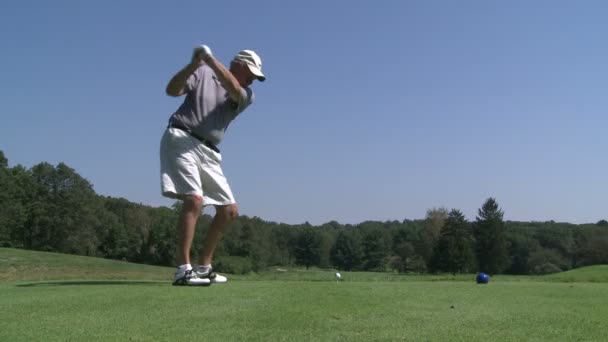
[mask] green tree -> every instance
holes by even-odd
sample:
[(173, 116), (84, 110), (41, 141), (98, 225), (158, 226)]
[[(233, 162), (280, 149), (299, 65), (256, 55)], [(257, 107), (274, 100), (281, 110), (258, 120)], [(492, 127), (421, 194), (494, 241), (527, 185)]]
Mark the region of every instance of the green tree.
[(351, 271), (360, 267), (362, 256), (362, 251), (360, 241), (358, 240), (353, 232), (349, 233), (345, 231), (340, 231), (337, 236), (334, 244), (331, 250), (331, 261), (334, 266), (340, 270)]
[[(0, 217), (1, 225), (5, 224), (5, 228), (9, 233), (9, 246), (14, 247), (21, 248), (25, 247), (25, 237), (28, 219), (31, 206), (31, 198), (33, 190), (32, 178), (26, 169), (20, 165), (8, 169), (9, 175), (4, 179), (10, 183), (0, 187), (6, 189), (5, 200), (10, 198), (10, 202), (0, 203)], [(0, 197), (4, 197), (1, 193)]]
[(564, 269), (570, 269), (572, 264), (576, 259), (574, 234), (575, 230), (575, 226), (570, 224), (557, 223), (553, 222), (548, 222), (539, 227), (535, 231), (535, 237), (543, 248), (551, 249), (555, 250), (568, 261), (568, 266)]
[(238, 255), (246, 257), (250, 260), (253, 271), (259, 271), (266, 267), (271, 256), (271, 240), (269, 232), (266, 228), (266, 223), (257, 217), (252, 219), (247, 219), (242, 225), (240, 237), (240, 247)]
[(446, 221), (448, 216), (448, 212), (447, 208), (442, 207), (436, 208), (428, 209), (422, 226), (418, 233), (418, 237), (414, 243), (414, 245), (416, 252), (423, 260), (425, 265), (429, 265), (432, 257), (435, 246), (440, 236), (440, 232)]
[(498, 274), (504, 271), (510, 264), (507, 241), (505, 235), (505, 228), (503, 220), (503, 211), (501, 211), (495, 199), (489, 198), (478, 211), (478, 215), (474, 226), (474, 230), (476, 253), (479, 270), (490, 274)]
[(362, 241), (363, 257), (363, 266), (364, 270), (373, 271), (384, 271), (385, 257), (386, 259), (388, 250), (387, 245), (385, 242), (383, 232), (379, 229), (372, 229), (366, 233)]
[(274, 265), (289, 265), (293, 264), (295, 258), (294, 254), (293, 243), (291, 243), (294, 239), (294, 230), (289, 225), (285, 224), (279, 224), (271, 228), (272, 232), (271, 236), (273, 240), (274, 252), (272, 256), (271, 263)]
[(123, 198), (104, 198), (104, 208), (107, 214), (102, 216), (104, 224), (104, 234), (100, 242), (100, 248), (106, 257), (119, 260), (131, 260), (132, 257), (140, 251), (140, 243), (131, 244), (130, 241), (135, 238), (131, 233), (127, 223), (127, 212), (134, 204)]
[(98, 232), (98, 237), (99, 241), (98, 250), (100, 255), (106, 258), (119, 260), (126, 259), (129, 252), (128, 250), (127, 235), (123, 224), (115, 213), (107, 209), (109, 199), (102, 198), (104, 205), (102, 209), (100, 209), (97, 215), (100, 221), (101, 228)]
[(414, 229), (414, 224), (410, 229), (404, 221), (404, 224), (398, 227), (394, 230), (393, 239), (392, 255), (390, 259), (390, 265), (392, 269), (402, 273), (412, 270), (418, 272), (422, 272), (426, 271), (426, 263), (423, 259), (417, 252), (414, 244), (416, 240), (417, 233)]
[(397, 270), (398, 272), (403, 273), (407, 272), (410, 268), (417, 267), (421, 267), (416, 263), (416, 259), (420, 256), (417, 255), (413, 246), (409, 241), (403, 241), (398, 243), (394, 248), (395, 255), (392, 260), (391, 264), (392, 268)]
[(22, 247), (22, 240), (21, 236), (23, 231), (27, 216), (26, 203), (26, 195), (25, 190), (22, 186), (25, 182), (21, 178), (24, 176), (30, 178), (23, 171), (22, 167), (16, 167), (13, 169), (8, 169), (8, 163), (1, 150), (0, 153), (0, 190), (0, 228), (0, 247)]
[(598, 234), (595, 238), (588, 242), (586, 248), (582, 251), (587, 259), (590, 261), (590, 264), (608, 264), (608, 235), (604, 234), (602, 235)]
[(512, 223), (507, 226), (506, 235), (509, 246), (509, 253), (511, 260), (511, 265), (506, 271), (506, 273), (513, 274), (529, 274), (528, 261), (531, 254), (540, 247), (538, 241), (534, 238), (534, 234), (533, 230), (524, 227), (520, 227)]
[(149, 251), (145, 249), (149, 246), (149, 240), (152, 221), (144, 205), (130, 203), (130, 205), (124, 210), (122, 219), (127, 233), (127, 237), (129, 252), (127, 256), (127, 260), (140, 262), (144, 260), (144, 256), (149, 254)]
[(435, 248), (431, 262), (431, 270), (436, 272), (438, 271), (449, 272), (453, 274), (469, 272), (474, 270), (475, 266), (473, 247), (474, 239), (470, 227), (463, 214), (458, 209), (452, 209), (449, 214), (444, 226), (442, 227), (440, 237)]
[(332, 266), (331, 259), (331, 249), (334, 244), (335, 236), (335, 231), (333, 230), (319, 229), (320, 237), (321, 235), (321, 240), (319, 249), (320, 255), (319, 263), (319, 267), (324, 268), (328, 268)]
[(304, 265), (307, 270), (310, 266), (319, 265), (321, 254), (321, 247), (322, 239), (320, 234), (313, 227), (305, 227), (297, 236), (295, 246), (295, 255), (297, 264)]
[(30, 170), (33, 182), (33, 190), (28, 201), (29, 208), (28, 219), (25, 236), (25, 247), (35, 249), (85, 255), (95, 255), (98, 249), (97, 232), (100, 224), (95, 214), (100, 203), (90, 183), (65, 164), (60, 162), (56, 168), (47, 163), (40, 163)]
[(177, 246), (177, 238), (175, 232), (175, 227), (178, 217), (174, 211), (166, 207), (160, 207), (149, 210), (151, 223), (147, 245), (145, 249), (146, 253), (143, 257), (144, 261), (155, 265), (174, 266), (175, 255)]
[(541, 247), (532, 252), (528, 261), (528, 267), (531, 273), (540, 275), (543, 274), (555, 273), (560, 272), (569, 268), (569, 261), (563, 257), (558, 250)]
[(1, 149), (0, 151), (0, 169), (4, 169), (8, 168), (8, 160), (5, 156), (3, 151)]
[(574, 267), (579, 267), (597, 264), (608, 264), (608, 231), (600, 226), (593, 226), (588, 226), (579, 228), (575, 235), (575, 241), (576, 259)]

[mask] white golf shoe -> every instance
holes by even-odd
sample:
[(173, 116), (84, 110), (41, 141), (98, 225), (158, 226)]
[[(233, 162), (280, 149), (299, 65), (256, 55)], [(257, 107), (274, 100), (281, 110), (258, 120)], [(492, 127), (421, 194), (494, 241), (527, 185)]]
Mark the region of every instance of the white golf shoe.
[(183, 272), (176, 272), (174, 280), (172, 284), (174, 286), (207, 286), (211, 285), (211, 280), (207, 278), (202, 278), (197, 275), (197, 273), (192, 270), (187, 270)]
[(200, 266), (196, 268), (194, 272), (196, 273), (199, 278), (206, 279), (210, 281), (210, 283), (225, 283), (228, 281), (226, 277), (213, 272), (212, 268), (210, 266), (207, 270), (201, 271), (201, 267)]

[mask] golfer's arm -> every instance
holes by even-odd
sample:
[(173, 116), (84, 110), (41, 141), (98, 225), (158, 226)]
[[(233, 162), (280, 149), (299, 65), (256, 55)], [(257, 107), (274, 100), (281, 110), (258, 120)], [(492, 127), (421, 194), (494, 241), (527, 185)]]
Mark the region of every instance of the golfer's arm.
[(182, 69), (176, 74), (172, 78), (167, 85), (166, 90), (166, 94), (170, 96), (177, 97), (185, 94), (185, 90), (186, 84), (188, 77), (199, 67), (195, 64), (189, 64)]
[(206, 56), (205, 61), (210, 68), (214, 71), (220, 82), (231, 98), (238, 103), (240, 103), (244, 100), (243, 97), (243, 92), (242, 88), (235, 77), (233, 75), (226, 67), (213, 56)]

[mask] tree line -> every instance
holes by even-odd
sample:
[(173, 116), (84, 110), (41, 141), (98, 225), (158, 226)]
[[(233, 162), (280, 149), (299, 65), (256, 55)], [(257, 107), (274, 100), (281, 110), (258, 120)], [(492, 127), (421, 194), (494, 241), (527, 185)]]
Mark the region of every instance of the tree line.
[[(361, 271), (435, 273), (439, 272), (466, 273), (481, 271), (493, 274), (546, 274), (594, 264), (608, 264), (608, 221), (585, 224), (546, 222), (522, 222), (504, 221), (503, 212), (494, 198), (488, 198), (479, 209), (475, 219), (469, 221), (459, 209), (433, 208), (428, 210), (424, 219), (395, 221), (368, 221), (357, 224), (341, 224), (335, 221), (315, 226), (308, 223), (293, 225), (266, 221), (258, 217), (239, 216), (226, 233), (216, 253), (215, 267), (228, 273), (244, 273), (260, 271), (272, 266), (293, 266), (329, 268), (350, 271)], [(180, 206), (178, 201), (171, 207), (153, 207), (95, 193), (92, 184), (63, 162), (55, 166), (44, 162), (27, 169), (20, 165), (10, 167), (4, 153), (0, 150), (0, 246), (92, 256), (156, 265), (173, 266), (176, 252), (176, 224)], [(203, 236), (211, 221), (211, 216), (205, 214), (199, 219), (194, 244), (200, 247)]]

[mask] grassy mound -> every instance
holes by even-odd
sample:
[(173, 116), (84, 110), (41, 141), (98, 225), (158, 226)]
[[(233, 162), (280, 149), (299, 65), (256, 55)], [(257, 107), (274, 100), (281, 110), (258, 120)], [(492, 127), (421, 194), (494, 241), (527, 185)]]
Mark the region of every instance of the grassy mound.
[(100, 258), (34, 251), (6, 248), (0, 248), (0, 281), (35, 281), (84, 279), (91, 280), (162, 280), (167, 281), (172, 279), (173, 268), (144, 265)]
[(593, 266), (584, 267), (562, 272), (548, 275), (541, 277), (547, 280), (561, 282), (596, 282), (600, 283), (608, 282), (608, 265), (595, 265)]

